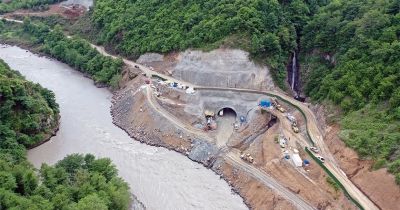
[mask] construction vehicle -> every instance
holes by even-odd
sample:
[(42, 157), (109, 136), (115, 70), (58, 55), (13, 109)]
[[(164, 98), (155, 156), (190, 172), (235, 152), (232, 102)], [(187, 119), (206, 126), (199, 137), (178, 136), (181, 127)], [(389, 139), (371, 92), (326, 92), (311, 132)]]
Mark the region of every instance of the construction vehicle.
[(272, 98), (272, 105), (278, 110), (282, 113), (286, 112), (285, 111), (285, 110), (278, 102), (276, 98)]
[(246, 154), (242, 154), (241, 157), (242, 159), (247, 161), (251, 163), (253, 163), (253, 159), (251, 155), (249, 154), (244, 155)]
[(292, 128), (295, 133), (298, 133), (299, 131), (298, 127), (294, 125), (292, 125)]

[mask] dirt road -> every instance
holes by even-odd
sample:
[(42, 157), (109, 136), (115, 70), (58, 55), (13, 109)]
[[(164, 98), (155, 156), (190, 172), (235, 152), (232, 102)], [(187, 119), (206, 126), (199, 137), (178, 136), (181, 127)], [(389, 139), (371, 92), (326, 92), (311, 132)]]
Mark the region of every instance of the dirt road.
[[(248, 172), (249, 175), (259, 180), (270, 189), (274, 190), (283, 197), (290, 202), (298, 209), (316, 209), (297, 194), (291, 191), (281, 183), (277, 181), (266, 172), (259, 169), (253, 165), (247, 163), (240, 159), (240, 154), (223, 149), (221, 150), (228, 153), (222, 153), (224, 159), (232, 164), (236, 167), (244, 171)], [(165, 110), (158, 104), (154, 97), (152, 88), (148, 84), (147, 86), (146, 93), (148, 100), (150, 106), (156, 111), (164, 117), (187, 132), (195, 136), (204, 138), (208, 140), (210, 139), (210, 137), (188, 125), (187, 125)], [(215, 140), (213, 143), (216, 144)]]
[[(264, 93), (273, 94), (279, 96), (297, 106), (304, 112), (307, 118), (307, 128), (309, 132), (311, 137), (317, 146), (320, 150), (320, 154), (326, 159), (325, 165), (338, 179), (343, 185), (351, 196), (356, 200), (367, 210), (378, 210), (379, 208), (365, 195), (346, 177), (341, 173), (340, 168), (336, 160), (330, 152), (327, 146), (324, 142), (323, 137), (323, 132), (319, 130), (318, 123), (314, 114), (307, 106), (300, 102), (281, 93), (273, 91), (260, 91), (245, 89), (230, 88), (212, 87), (206, 87), (211, 88), (218, 90), (224, 90), (229, 91), (233, 90), (238, 91), (243, 91), (263, 94)], [(154, 74), (174, 82), (201, 89), (202, 87), (186, 82), (152, 71), (147, 67), (134, 62), (129, 60), (123, 59), (125, 63), (134, 67), (135, 65), (139, 66), (142, 71), (147, 74), (150, 75)], [(105, 52), (103, 48), (92, 44), (92, 46), (99, 50), (103, 55), (112, 56)], [(181, 124), (176, 118), (175, 122), (179, 125)]]
[[(229, 91), (233, 90), (238, 91), (242, 91), (258, 93), (266, 93), (273, 94), (279, 96), (297, 106), (304, 112), (307, 118), (307, 128), (310, 134), (316, 145), (320, 150), (321, 155), (326, 159), (325, 165), (338, 179), (343, 185), (351, 196), (361, 204), (365, 209), (370, 210), (375, 210), (380, 209), (365, 195), (345, 176), (341, 173), (340, 168), (337, 162), (333, 156), (329, 151), (328, 146), (324, 143), (323, 134), (324, 133), (319, 130), (318, 123), (314, 114), (311, 110), (302, 103), (283, 94), (273, 91), (258, 91), (246, 89), (228, 88), (224, 88), (216, 87), (213, 89), (220, 90), (225, 90)], [(126, 64), (134, 67), (135, 65), (139, 66), (142, 71), (147, 74), (150, 75), (154, 74), (167, 79), (173, 82), (176, 82), (187, 86), (201, 88), (201, 87), (161, 74), (151, 70), (147, 67), (126, 59), (122, 59)], [(172, 121), (178, 126), (190, 132), (187, 126), (173, 116), (169, 114), (163, 113), (163, 115), (167, 117)], [(104, 55), (106, 56), (117, 57), (106, 53), (102, 47), (91, 44), (91, 45)], [(7, 19), (8, 21), (12, 21), (21, 23), (22, 21)], [(157, 110), (162, 112), (160, 106)], [(147, 93), (151, 95), (149, 90)]]
[(306, 210), (308, 209), (312, 210), (316, 208), (314, 207), (304, 200), (301, 197), (294, 193), (282, 184), (274, 179), (274, 178), (264, 171), (252, 165), (245, 162), (239, 158), (239, 153), (232, 152), (228, 152), (223, 155), (224, 159), (234, 165), (241, 170), (245, 171), (251, 176), (262, 182), (266, 186), (274, 191), (283, 197), (290, 202), (298, 209)]
[[(184, 123), (180, 120), (178, 119), (160, 106), (154, 97), (152, 87), (151, 89), (150, 85), (146, 85), (146, 93), (149, 105), (156, 111), (175, 125), (179, 127), (184, 130), (186, 131), (184, 132), (190, 133), (195, 136), (203, 138), (208, 140), (212, 139), (211, 137), (198, 130), (195, 129), (191, 126)], [(215, 143), (215, 140), (211, 142)]]

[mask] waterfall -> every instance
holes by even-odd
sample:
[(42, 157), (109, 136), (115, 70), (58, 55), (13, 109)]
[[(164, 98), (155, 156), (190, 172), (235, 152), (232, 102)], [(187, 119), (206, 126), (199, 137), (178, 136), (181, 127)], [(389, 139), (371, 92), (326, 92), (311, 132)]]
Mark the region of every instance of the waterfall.
[(295, 74), (297, 71), (296, 59), (296, 55), (295, 51), (293, 56), (292, 63), (292, 74), (291, 85), (291, 89), (294, 90), (295, 78)]

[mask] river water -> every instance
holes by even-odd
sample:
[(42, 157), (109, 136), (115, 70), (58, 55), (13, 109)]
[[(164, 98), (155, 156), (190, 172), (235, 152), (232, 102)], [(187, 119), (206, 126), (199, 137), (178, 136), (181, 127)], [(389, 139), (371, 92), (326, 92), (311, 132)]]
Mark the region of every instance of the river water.
[(6, 61), (12, 69), (20, 71), (28, 80), (38, 83), (54, 92), (61, 111), (61, 125), (57, 135), (48, 142), (38, 147), (28, 151), (28, 158), (38, 169), (43, 162), (51, 165), (68, 154), (75, 153), (91, 153), (98, 157), (109, 157), (118, 168), (120, 176), (130, 184), (131, 190), (148, 209), (180, 209), (184, 210), (191, 209), (247, 209), (239, 195), (232, 194), (229, 185), (213, 172), (177, 153), (166, 149), (149, 146), (138, 142), (131, 138), (123, 131), (112, 124), (112, 119), (110, 115), (111, 93), (105, 89), (100, 89), (95, 87), (92, 80), (85, 78), (83, 74), (58, 61), (42, 58), (17, 47), (0, 47), (0, 58)]

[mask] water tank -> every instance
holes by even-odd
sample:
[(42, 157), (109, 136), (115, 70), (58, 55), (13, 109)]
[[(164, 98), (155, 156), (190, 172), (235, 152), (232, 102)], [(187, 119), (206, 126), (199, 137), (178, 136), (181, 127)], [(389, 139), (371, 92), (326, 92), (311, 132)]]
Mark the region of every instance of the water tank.
[(271, 102), (268, 100), (265, 101), (265, 106), (268, 107), (272, 106), (271, 105)]
[(244, 116), (241, 116), (240, 119), (241, 122), (243, 123), (245, 120)]
[(304, 163), (307, 167), (309, 165), (309, 161), (306, 159), (305, 158)]

